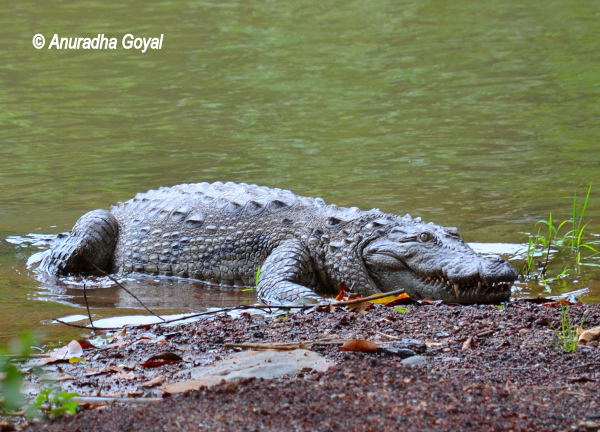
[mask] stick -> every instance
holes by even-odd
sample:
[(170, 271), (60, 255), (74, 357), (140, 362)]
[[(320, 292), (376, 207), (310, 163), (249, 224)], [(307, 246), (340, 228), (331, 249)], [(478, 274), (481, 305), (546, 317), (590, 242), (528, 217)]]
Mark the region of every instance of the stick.
[(266, 349), (287, 350), (291, 350), (299, 348), (306, 348), (307, 346), (318, 345), (340, 345), (344, 343), (346, 339), (325, 338), (325, 339), (308, 340), (289, 342), (276, 342), (254, 343), (227, 343), (222, 346), (227, 347), (232, 347), (254, 349)]
[(394, 295), (399, 295), (406, 292), (404, 289), (398, 289), (396, 290), (387, 292), (373, 295), (367, 297), (356, 299), (345, 301), (340, 301), (329, 304), (335, 306), (341, 306), (355, 304), (369, 301)]
[[(211, 311), (207, 311), (189, 315), (183, 317), (167, 320), (157, 315), (148, 309), (154, 315), (161, 319), (163, 324), (169, 324), (175, 322), (202, 316), (228, 312), (236, 310), (258, 309), (260, 310), (283, 309), (317, 309), (324, 306), (343, 306), (356, 304), (390, 296), (404, 293), (405, 289), (399, 289), (393, 291), (377, 294), (362, 298), (345, 301), (340, 301), (328, 303), (321, 303), (306, 305), (276, 305), (272, 304), (266, 305), (240, 305)], [(54, 321), (69, 326), (77, 328), (89, 329), (89, 327), (65, 322), (59, 319), (53, 319)], [(123, 327), (106, 327), (101, 330), (119, 330)], [(147, 326), (147, 323), (142, 325), (130, 326), (130, 328), (138, 328)], [(109, 275), (106, 275), (112, 280), (122, 287), (121, 284)]]
[(140, 397), (103, 397), (81, 396), (76, 396), (71, 400), (82, 403), (110, 403), (114, 402), (127, 403), (141, 403), (158, 402), (163, 400), (162, 398)]
[(83, 290), (84, 298), (88, 316), (90, 323), (92, 330), (93, 328), (94, 333), (96, 333), (96, 329), (93, 322), (89, 306), (87, 295), (86, 285), (84, 282), (83, 286)]

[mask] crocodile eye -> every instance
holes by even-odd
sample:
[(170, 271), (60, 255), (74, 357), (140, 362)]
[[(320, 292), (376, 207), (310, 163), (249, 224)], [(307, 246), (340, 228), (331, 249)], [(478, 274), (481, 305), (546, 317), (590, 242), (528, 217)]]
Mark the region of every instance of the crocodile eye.
[(426, 232), (423, 232), (418, 235), (418, 240), (421, 242), (427, 242), (431, 240), (432, 239), (432, 235), (430, 233)]

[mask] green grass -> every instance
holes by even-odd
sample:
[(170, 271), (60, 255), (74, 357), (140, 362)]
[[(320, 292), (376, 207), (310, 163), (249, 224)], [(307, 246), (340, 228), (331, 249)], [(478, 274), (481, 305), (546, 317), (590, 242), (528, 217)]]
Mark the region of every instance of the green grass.
[[(571, 206), (571, 216), (559, 222), (555, 220), (553, 213), (549, 212), (548, 218), (537, 222), (538, 228), (536, 235), (529, 235), (525, 259), (521, 273), (527, 277), (536, 279), (546, 285), (556, 280), (567, 276), (573, 273), (578, 273), (582, 264), (595, 266), (599, 264), (582, 261), (598, 254), (598, 250), (594, 246), (594, 242), (588, 240), (587, 229), (589, 224), (585, 219), (590, 200), (592, 188), (590, 183), (581, 202), (575, 193)], [(549, 274), (549, 264), (553, 251), (568, 258), (569, 264), (553, 274)], [(588, 253), (584, 257), (584, 252)]]
[(260, 264), (257, 268), (255, 275), (255, 286), (241, 289), (242, 292), (253, 291), (255, 291), (258, 284), (261, 271), (261, 267)]
[(564, 305), (561, 305), (561, 325), (560, 329), (554, 329), (555, 335), (559, 341), (559, 345), (562, 350), (566, 352), (573, 352), (577, 349), (578, 343), (577, 327), (582, 327), (585, 319), (585, 316), (576, 327), (573, 323), (570, 315), (568, 306)]

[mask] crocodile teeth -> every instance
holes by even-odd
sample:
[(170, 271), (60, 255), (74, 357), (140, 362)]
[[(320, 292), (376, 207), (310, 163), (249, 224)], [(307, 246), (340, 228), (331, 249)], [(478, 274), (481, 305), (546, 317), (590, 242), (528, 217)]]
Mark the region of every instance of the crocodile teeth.
[(453, 285), (453, 289), (456, 295), (458, 296), (459, 294), (459, 285), (458, 283), (454, 283)]
[(480, 281), (479, 280), (477, 285), (478, 289), (481, 289), (482, 287), (482, 282)]

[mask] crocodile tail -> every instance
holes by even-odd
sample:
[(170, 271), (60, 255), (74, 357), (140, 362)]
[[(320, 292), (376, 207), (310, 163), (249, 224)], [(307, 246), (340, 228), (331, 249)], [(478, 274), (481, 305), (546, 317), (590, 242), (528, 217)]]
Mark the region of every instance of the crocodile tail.
[(94, 210), (83, 215), (76, 223), (70, 233), (49, 250), (45, 252), (40, 262), (39, 269), (48, 273), (59, 276), (71, 274), (102, 274), (111, 272), (115, 248), (118, 238), (119, 226), (115, 217), (108, 210)]

